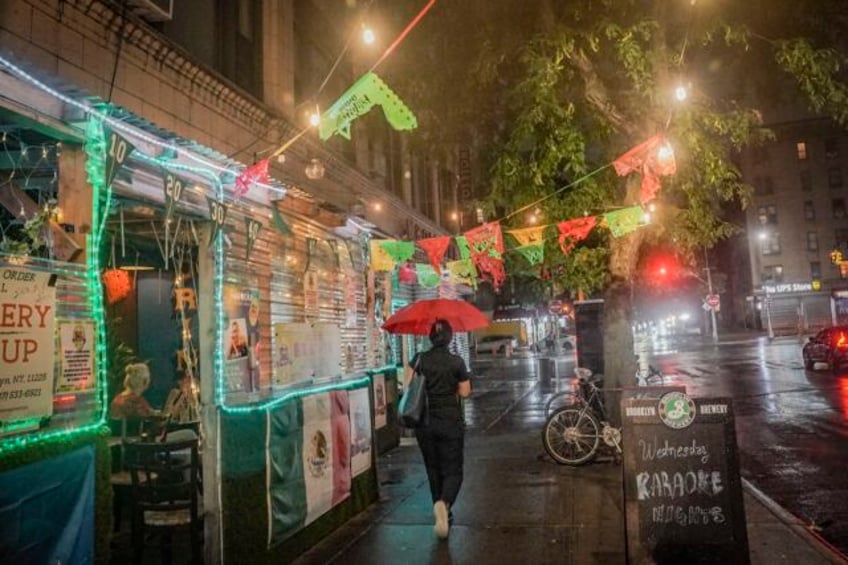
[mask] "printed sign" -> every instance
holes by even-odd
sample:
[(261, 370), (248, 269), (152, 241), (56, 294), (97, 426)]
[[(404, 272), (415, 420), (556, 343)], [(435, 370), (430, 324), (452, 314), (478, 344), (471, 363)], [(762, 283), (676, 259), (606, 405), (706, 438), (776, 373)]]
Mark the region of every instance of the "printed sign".
[(224, 297), (224, 310), (227, 320), (224, 338), (224, 350), (225, 370), (228, 390), (233, 391), (250, 392), (257, 389), (260, 379), (259, 351), (260, 345), (259, 325), (260, 321), (260, 307), (259, 290), (253, 287), (234, 284), (225, 284), (223, 289)]
[(0, 361), (0, 421), (12, 421), (45, 417), (52, 414), (52, 396), (54, 381), (55, 341), (55, 275), (16, 267), (0, 267)]
[(278, 386), (286, 386), (316, 377), (328, 377), (340, 375), (341, 369), (341, 333), (338, 325), (330, 323), (311, 324), (307, 323), (279, 323), (274, 326), (274, 350), (273, 354), (274, 374), (274, 384)]
[(379, 429), (385, 427), (387, 423), (387, 400), (385, 376), (381, 373), (372, 376), (374, 395), (374, 409), (375, 417), (374, 421), (375, 429)]
[(727, 398), (693, 399), (676, 390), (654, 399), (628, 399), (622, 401), (626, 535), (629, 560), (634, 563), (683, 563), (699, 561), (703, 555), (709, 554), (712, 562), (749, 563), (747, 536), (731, 400)]
[(354, 477), (370, 469), (372, 456), (372, 434), (370, 406), (368, 388), (362, 388), (349, 391), (349, 402), (351, 457), (351, 473)]
[(95, 362), (95, 325), (93, 321), (87, 320), (68, 320), (59, 322), (60, 354), (60, 371), (57, 392), (93, 390), (96, 385)]

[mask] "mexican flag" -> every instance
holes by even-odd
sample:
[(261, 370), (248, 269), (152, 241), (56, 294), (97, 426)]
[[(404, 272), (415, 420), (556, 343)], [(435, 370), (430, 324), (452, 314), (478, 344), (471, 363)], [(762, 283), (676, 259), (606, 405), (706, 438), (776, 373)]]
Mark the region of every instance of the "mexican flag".
[(268, 411), (266, 441), (266, 470), (268, 497), (268, 547), (281, 542), (315, 520), (350, 495), (351, 486), (350, 427), (348, 390), (341, 390), (310, 396), (290, 402), (278, 409)]

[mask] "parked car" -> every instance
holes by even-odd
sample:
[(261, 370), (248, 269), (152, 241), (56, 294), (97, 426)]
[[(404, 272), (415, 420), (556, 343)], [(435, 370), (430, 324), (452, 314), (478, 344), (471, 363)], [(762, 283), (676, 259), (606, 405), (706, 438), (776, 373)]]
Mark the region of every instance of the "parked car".
[(848, 326), (837, 326), (822, 330), (810, 338), (803, 348), (802, 353), (805, 369), (815, 369), (815, 363), (826, 363), (831, 370), (838, 370), (842, 367), (848, 367)]
[(501, 354), (505, 353), (508, 347), (513, 351), (518, 345), (518, 340), (514, 336), (508, 335), (486, 335), (477, 340), (475, 351), (478, 354), (493, 353), (497, 353)]

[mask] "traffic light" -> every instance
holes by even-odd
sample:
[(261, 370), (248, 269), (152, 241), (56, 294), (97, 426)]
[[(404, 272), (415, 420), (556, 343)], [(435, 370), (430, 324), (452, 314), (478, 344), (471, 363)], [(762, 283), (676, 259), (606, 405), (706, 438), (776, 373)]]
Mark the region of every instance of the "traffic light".
[(679, 277), (681, 269), (677, 259), (672, 253), (658, 253), (651, 254), (643, 264), (642, 277), (648, 285), (665, 286), (673, 283)]

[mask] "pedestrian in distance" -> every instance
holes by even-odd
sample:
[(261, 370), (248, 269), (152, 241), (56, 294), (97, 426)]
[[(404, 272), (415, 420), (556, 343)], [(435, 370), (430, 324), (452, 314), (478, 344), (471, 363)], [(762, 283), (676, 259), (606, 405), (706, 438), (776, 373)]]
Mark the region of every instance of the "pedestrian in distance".
[(407, 387), (415, 370), (424, 375), (426, 384), (427, 412), (424, 423), (415, 430), (416, 437), (425, 465), (432, 498), (435, 522), (434, 531), (440, 539), (448, 538), (452, 518), (451, 509), (455, 502), (463, 480), (463, 456), (465, 427), (460, 398), (469, 398), (471, 391), (470, 375), (463, 359), (448, 350), (454, 332), (446, 320), (435, 320), (428, 335), (433, 347), (429, 351), (416, 354), (409, 364), (406, 379)]

